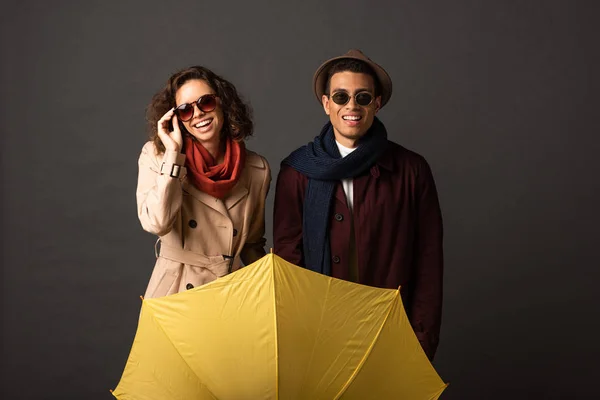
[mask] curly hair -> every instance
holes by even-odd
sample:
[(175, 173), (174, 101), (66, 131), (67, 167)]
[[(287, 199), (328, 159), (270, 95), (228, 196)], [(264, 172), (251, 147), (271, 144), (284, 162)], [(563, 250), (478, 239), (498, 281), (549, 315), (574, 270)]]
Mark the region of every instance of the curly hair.
[[(157, 123), (163, 115), (176, 105), (175, 98), (177, 90), (190, 80), (203, 80), (214, 90), (219, 99), (223, 111), (224, 121), (220, 136), (221, 140), (228, 138), (238, 141), (242, 141), (253, 134), (252, 110), (249, 105), (243, 102), (234, 85), (225, 79), (206, 68), (201, 66), (193, 66), (173, 74), (162, 89), (154, 95), (146, 110), (146, 118), (148, 125), (150, 138), (154, 143), (156, 148), (160, 153), (164, 153), (165, 148), (157, 133)], [(182, 133), (188, 133), (182, 125)]]

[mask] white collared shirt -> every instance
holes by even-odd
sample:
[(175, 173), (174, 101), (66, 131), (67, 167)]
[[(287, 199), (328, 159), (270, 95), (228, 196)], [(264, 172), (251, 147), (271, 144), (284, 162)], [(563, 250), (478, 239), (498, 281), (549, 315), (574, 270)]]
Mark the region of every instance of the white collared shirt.
[[(353, 179), (343, 179), (341, 182), (346, 196), (348, 206), (351, 212), (353, 207)], [(355, 148), (348, 148), (342, 145), (336, 140), (336, 144), (342, 157), (342, 159), (357, 149)]]

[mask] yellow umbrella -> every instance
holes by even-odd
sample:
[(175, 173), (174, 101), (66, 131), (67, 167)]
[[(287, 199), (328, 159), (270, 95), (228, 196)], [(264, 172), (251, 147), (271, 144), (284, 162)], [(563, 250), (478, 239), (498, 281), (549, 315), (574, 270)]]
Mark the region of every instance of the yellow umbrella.
[(437, 399), (446, 387), (425, 355), (408, 321), (398, 290), (374, 288), (325, 276), (293, 265), (273, 254), (269, 254), (253, 264), (204, 286), (166, 297), (144, 300), (137, 332), (123, 375), (113, 394), (118, 399), (170, 400), (213, 399), (428, 399)]

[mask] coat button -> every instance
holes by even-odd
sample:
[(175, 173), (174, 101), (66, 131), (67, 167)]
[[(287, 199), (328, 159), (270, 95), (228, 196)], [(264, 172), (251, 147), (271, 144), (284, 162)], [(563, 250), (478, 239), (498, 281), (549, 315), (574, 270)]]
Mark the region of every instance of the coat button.
[(233, 235), (234, 237), (237, 236), (238, 233), (237, 229), (233, 229)]
[(340, 258), (338, 256), (334, 256), (332, 259), (334, 263), (338, 264), (339, 262), (340, 264)]
[(344, 217), (343, 216), (342, 214), (338, 213), (335, 214), (335, 219), (338, 221), (342, 221)]
[(194, 287), (191, 283), (187, 283), (186, 288), (188, 290), (193, 289)]
[(197, 223), (196, 221), (192, 219), (193, 220), (190, 220), (188, 224), (191, 228), (195, 228), (197, 227)]

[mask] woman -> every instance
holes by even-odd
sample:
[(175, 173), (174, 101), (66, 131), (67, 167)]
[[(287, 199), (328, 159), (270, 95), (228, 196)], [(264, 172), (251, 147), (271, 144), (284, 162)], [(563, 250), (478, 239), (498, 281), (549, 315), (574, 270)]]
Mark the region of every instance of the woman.
[(144, 145), (139, 160), (139, 173), (136, 197), (139, 218), (144, 229), (159, 236), (157, 243), (157, 261), (144, 297), (151, 298), (169, 295), (210, 282), (256, 260), (265, 255), (264, 223), (264, 206), (271, 179), (270, 168), (264, 157), (245, 149), (243, 140), (254, 133), (249, 109), (241, 100), (235, 88), (231, 83), (203, 67), (195, 66), (172, 75), (165, 87), (154, 96), (147, 110), (147, 118), (151, 126), (151, 140)]

